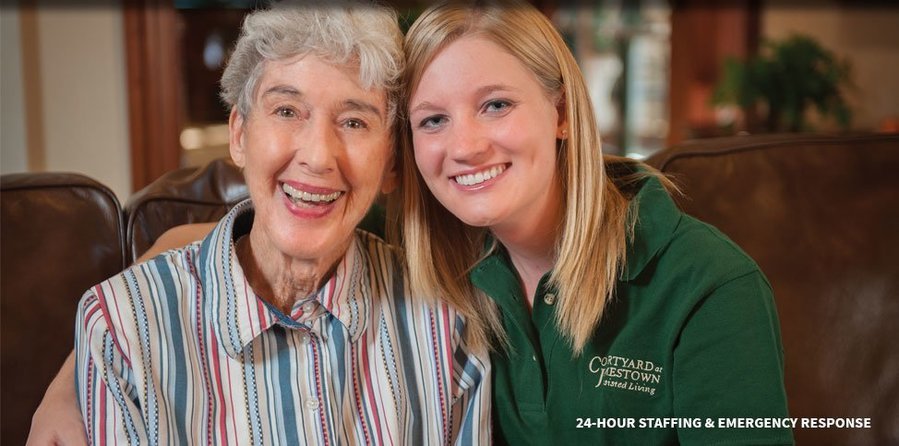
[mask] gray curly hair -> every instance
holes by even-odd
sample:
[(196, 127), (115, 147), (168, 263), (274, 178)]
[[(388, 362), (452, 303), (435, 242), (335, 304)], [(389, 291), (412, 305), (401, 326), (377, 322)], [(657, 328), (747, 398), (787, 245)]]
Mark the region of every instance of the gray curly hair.
[(402, 50), (402, 36), (394, 9), (365, 2), (311, 2), (281, 1), (268, 8), (251, 13), (244, 20), (240, 37), (230, 57), (221, 80), (221, 97), (229, 107), (236, 107), (239, 114), (245, 119), (249, 114), (258, 83), (267, 61), (286, 59), (300, 55), (311, 54), (337, 66), (352, 66), (358, 68), (360, 84), (367, 89), (384, 89), (387, 97), (388, 121), (394, 123), (397, 114), (404, 61)]

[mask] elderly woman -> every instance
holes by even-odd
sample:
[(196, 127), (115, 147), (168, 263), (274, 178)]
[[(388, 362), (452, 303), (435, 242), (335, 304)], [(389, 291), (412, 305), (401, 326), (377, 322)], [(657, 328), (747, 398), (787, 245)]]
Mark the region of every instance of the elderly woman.
[(243, 169), (251, 198), (230, 211), (203, 241), (172, 251), (131, 268), (87, 291), (79, 308), (76, 339), (76, 383), (88, 439), (136, 444), (438, 444), (486, 441), (490, 436), (487, 366), (465, 350), (463, 319), (448, 306), (403, 296), (404, 282), (396, 252), (379, 239), (355, 229), (379, 192), (393, 187), (393, 132), (402, 59), (395, 15), (385, 8), (345, 6), (325, 9), (276, 7), (250, 14), (222, 79), (223, 97), (230, 106), (230, 150), (235, 163)]

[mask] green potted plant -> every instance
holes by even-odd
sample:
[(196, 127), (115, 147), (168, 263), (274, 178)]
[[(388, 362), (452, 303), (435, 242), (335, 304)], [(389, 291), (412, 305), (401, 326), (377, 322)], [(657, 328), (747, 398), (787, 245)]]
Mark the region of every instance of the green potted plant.
[(715, 88), (712, 100), (715, 105), (736, 105), (743, 111), (748, 129), (755, 132), (796, 132), (808, 130), (805, 118), (808, 110), (814, 106), (822, 118), (831, 118), (844, 129), (850, 126), (852, 113), (843, 96), (844, 88), (850, 87), (850, 64), (846, 61), (837, 59), (833, 53), (822, 47), (811, 37), (795, 35), (784, 40), (766, 43), (760, 55), (744, 62), (731, 58), (725, 61), (723, 74)]

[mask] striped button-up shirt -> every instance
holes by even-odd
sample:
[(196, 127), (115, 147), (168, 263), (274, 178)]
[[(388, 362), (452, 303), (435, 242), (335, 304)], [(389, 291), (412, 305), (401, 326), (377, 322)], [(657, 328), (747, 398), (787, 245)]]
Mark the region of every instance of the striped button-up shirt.
[(360, 230), (329, 280), (315, 294), (296, 303), (288, 316), (261, 300), (250, 287), (235, 254), (233, 241), (250, 230), (253, 206), (245, 201), (228, 213), (206, 239), (132, 267), (86, 292), (79, 306), (76, 328), (76, 377), (79, 400), (89, 439), (98, 444), (275, 444), (282, 445), (406, 444), (419, 445), (488, 443), (490, 438), (490, 382), (487, 363), (467, 351), (463, 340), (464, 320), (448, 306), (407, 295), (398, 252), (378, 238)]

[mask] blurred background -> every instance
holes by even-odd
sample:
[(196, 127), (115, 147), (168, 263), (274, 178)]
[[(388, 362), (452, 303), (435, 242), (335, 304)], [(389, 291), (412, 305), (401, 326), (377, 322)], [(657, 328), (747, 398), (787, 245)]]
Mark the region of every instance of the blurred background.
[[(606, 152), (641, 158), (684, 140), (745, 133), (899, 131), (899, 6), (897, 2), (735, 0), (719, 2), (704, 0), (610, 0), (572, 3), (534, 0), (535, 4), (554, 21), (577, 57), (588, 82)], [(261, 2), (236, 0), (130, 0), (86, 1), (73, 6), (58, 0), (4, 0), (0, 6), (0, 82), (0, 139), (2, 173), (33, 171), (72, 171), (86, 174), (111, 187), (121, 200), (164, 173), (178, 167), (203, 164), (212, 158), (227, 156), (227, 112), (218, 98), (218, 80), (244, 13)], [(408, 25), (424, 7), (426, 2), (393, 2)]]

